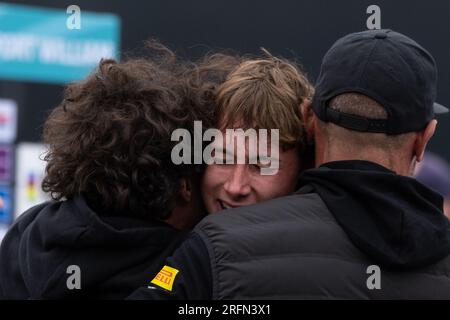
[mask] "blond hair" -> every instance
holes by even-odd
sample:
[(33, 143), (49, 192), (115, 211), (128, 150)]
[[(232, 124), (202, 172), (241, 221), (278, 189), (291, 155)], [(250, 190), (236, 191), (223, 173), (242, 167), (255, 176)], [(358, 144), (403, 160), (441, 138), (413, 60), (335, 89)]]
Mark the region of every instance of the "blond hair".
[(268, 57), (257, 59), (244, 59), (228, 76), (225, 82), (218, 88), (217, 99), (219, 126), (223, 128), (231, 128), (235, 127), (261, 129), (279, 129), (280, 139), (280, 146), (290, 148), (303, 140), (303, 125), (299, 106), (313, 95), (313, 87), (306, 77), (295, 64), (285, 59), (276, 58), (263, 49)]

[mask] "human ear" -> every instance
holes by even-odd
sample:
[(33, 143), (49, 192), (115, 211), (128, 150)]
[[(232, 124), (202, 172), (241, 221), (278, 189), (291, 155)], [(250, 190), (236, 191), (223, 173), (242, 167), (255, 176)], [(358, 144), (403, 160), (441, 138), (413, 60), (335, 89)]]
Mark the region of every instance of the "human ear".
[(192, 186), (191, 181), (185, 178), (183, 178), (182, 180), (181, 178), (180, 195), (181, 197), (184, 201), (189, 202), (191, 201), (192, 197)]
[(425, 129), (418, 133), (415, 143), (414, 148), (414, 152), (416, 157), (416, 161), (421, 162), (423, 159), (426, 148), (427, 145), (432, 136), (433, 136), (436, 129), (437, 124), (437, 120), (433, 119), (435, 120), (430, 121), (426, 127)]
[(308, 143), (313, 143), (314, 141), (314, 120), (315, 116), (314, 112), (312, 108), (312, 104), (310, 99), (305, 99), (303, 103), (300, 106), (300, 111), (304, 125), (304, 129), (306, 134), (306, 138)]

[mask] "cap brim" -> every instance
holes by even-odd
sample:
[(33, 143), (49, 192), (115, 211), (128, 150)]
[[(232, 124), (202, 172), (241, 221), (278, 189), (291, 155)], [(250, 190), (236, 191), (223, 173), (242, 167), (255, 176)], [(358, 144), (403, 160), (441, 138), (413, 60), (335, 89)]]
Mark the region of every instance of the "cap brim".
[(435, 114), (441, 114), (448, 113), (449, 111), (449, 109), (440, 104), (436, 103), (433, 104), (433, 109)]

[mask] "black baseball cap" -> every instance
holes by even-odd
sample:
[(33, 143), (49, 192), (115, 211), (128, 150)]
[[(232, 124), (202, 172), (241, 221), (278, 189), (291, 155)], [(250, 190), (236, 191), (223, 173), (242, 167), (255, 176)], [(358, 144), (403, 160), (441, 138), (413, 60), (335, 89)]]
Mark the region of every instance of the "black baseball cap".
[[(447, 108), (435, 102), (437, 87), (437, 69), (435, 61), (431, 54), (409, 37), (391, 30), (371, 30), (349, 34), (336, 41), (323, 58), (321, 69), (316, 85), (313, 101), (313, 110), (322, 121), (329, 122), (355, 131), (386, 133), (391, 135), (423, 130), (436, 114), (449, 112)], [(345, 113), (329, 108), (329, 101), (338, 94), (356, 92), (372, 98), (384, 107), (388, 115), (388, 119), (371, 119), (364, 117)]]

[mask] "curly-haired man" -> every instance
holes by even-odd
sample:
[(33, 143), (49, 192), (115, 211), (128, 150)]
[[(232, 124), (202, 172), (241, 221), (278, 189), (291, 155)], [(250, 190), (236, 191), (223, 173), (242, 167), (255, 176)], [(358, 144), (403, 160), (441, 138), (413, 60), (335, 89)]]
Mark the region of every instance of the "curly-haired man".
[(127, 296), (136, 288), (146, 283), (149, 277), (160, 269), (164, 260), (176, 248), (183, 238), (185, 230), (190, 228), (201, 219), (203, 212), (200, 201), (198, 171), (195, 165), (175, 165), (170, 158), (173, 145), (171, 134), (177, 128), (193, 129), (194, 120), (201, 120), (207, 127), (211, 122), (212, 116), (213, 91), (224, 70), (213, 73), (178, 60), (173, 53), (155, 42), (152, 47), (158, 53), (147, 59), (133, 59), (120, 63), (113, 60), (102, 60), (96, 71), (84, 80), (67, 86), (63, 102), (52, 112), (44, 126), (44, 141), (48, 146), (46, 175), (43, 181), (43, 189), (51, 194), (54, 200), (31, 208), (16, 221), (4, 239), (0, 252), (0, 298), (13, 299), (97, 298), (118, 299)]

